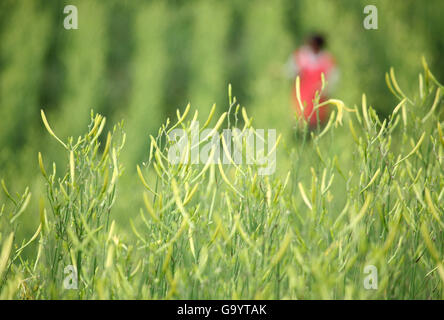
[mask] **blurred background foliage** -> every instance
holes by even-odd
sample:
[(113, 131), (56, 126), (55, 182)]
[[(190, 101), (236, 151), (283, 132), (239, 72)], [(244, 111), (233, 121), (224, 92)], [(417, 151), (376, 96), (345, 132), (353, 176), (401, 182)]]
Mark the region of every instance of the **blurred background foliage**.
[[(303, 43), (304, 37), (315, 30), (327, 36), (328, 48), (336, 58), (340, 71), (340, 83), (334, 95), (349, 105), (358, 104), (362, 93), (366, 93), (370, 104), (383, 116), (391, 111), (396, 101), (385, 85), (384, 74), (393, 65), (400, 84), (409, 94), (417, 84), (406, 79), (415, 79), (420, 69), (420, 57), (424, 55), (438, 78), (444, 80), (444, 21), (441, 16), (444, 6), (443, 0), (414, 1), (316, 0), (238, 1), (194, 0), (183, 1), (91, 0), (49, 1), (43, 0), (1, 0), (0, 5), (0, 174), (12, 191), (22, 192), (27, 184), (35, 196), (33, 202), (36, 208), (39, 195), (45, 194), (37, 163), (37, 154), (40, 150), (45, 158), (62, 166), (67, 165), (59, 146), (47, 133), (41, 122), (39, 110), (44, 109), (53, 128), (60, 137), (77, 136), (86, 131), (91, 108), (106, 116), (109, 128), (118, 121), (125, 120), (127, 143), (122, 156), (126, 172), (122, 179), (118, 219), (137, 212), (132, 198), (140, 184), (135, 177), (135, 165), (148, 158), (149, 134), (154, 134), (167, 117), (174, 118), (176, 109), (184, 109), (189, 101), (204, 119), (214, 102), (220, 115), (228, 106), (227, 87), (231, 82), (236, 98), (254, 118), (256, 127), (275, 128), (284, 133), (289, 132), (292, 124), (290, 91), (294, 83), (283, 76), (283, 66), (293, 50)], [(379, 30), (363, 29), (364, 6), (372, 3), (378, 7)], [(79, 15), (79, 30), (64, 30), (64, 5), (76, 4)], [(38, 220), (37, 213), (30, 220)], [(28, 230), (35, 230), (36, 222)]]

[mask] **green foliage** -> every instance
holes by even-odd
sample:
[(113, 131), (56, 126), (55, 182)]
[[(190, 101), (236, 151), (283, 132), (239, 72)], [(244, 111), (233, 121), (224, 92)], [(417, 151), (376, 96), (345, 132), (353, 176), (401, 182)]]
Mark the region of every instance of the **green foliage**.
[[(173, 163), (167, 160), (175, 139), (170, 134), (175, 127), (190, 133), (197, 113), (190, 117), (190, 107), (177, 112), (178, 122), (171, 126), (169, 119), (152, 138), (148, 161), (137, 168), (139, 177), (146, 190), (138, 195), (144, 204), (136, 219), (128, 218), (132, 237), (120, 231), (116, 223), (108, 223), (111, 209), (115, 200), (117, 179), (122, 171), (118, 158), (125, 139), (118, 126), (110, 133), (102, 150), (99, 140), (105, 121), (101, 115), (93, 116), (88, 133), (76, 140), (70, 138), (66, 144), (53, 133), (43, 112), (43, 121), (50, 134), (65, 148), (68, 160), (65, 172), (57, 179), (55, 166), (49, 175), (39, 153), (40, 167), (46, 182), (50, 215), (42, 201), (40, 211), (40, 225), (32, 238), (18, 246), (13, 235), (30, 198), (28, 189), (23, 196), (13, 196), (3, 187), (11, 205), (10, 210), (2, 209), (0, 230), (3, 245), (0, 254), (0, 292), (3, 297), (18, 298), (202, 299), (231, 298), (258, 299), (401, 299), (444, 299), (443, 239), (444, 151), (442, 85), (438, 83), (423, 59), (424, 72), (419, 76), (418, 95), (406, 96), (398, 84), (393, 69), (388, 75), (388, 84), (399, 101), (387, 119), (381, 119), (363, 96), (360, 107), (346, 108), (340, 100), (328, 100), (335, 109), (327, 126), (311, 131), (303, 130), (297, 134), (297, 147), (277, 144), (277, 149), (286, 151), (291, 159), (288, 166), (278, 158), (278, 165), (286, 167), (285, 174), (259, 175), (260, 158), (251, 164)], [(216, 122), (212, 111), (205, 123), (216, 132), (225, 128), (238, 128), (242, 133), (253, 129), (251, 119), (230, 94), (230, 113), (223, 113)], [(365, 268), (370, 264), (378, 269), (378, 287), (374, 291), (364, 288)], [(77, 267), (79, 281), (77, 290), (64, 289), (66, 265)], [(23, 249), (38, 238), (39, 244), (28, 258), (22, 256)], [(236, 145), (245, 147), (245, 139), (240, 137)], [(195, 147), (188, 142), (189, 153)]]
[[(245, 2), (205, 0), (183, 1), (120, 1), (116, 0), (24, 1), (4, 0), (0, 2), (0, 172), (2, 181), (0, 220), (0, 298), (285, 298), (442, 298), (443, 144), (442, 86), (435, 80), (444, 78), (442, 0), (389, 2), (374, 0), (379, 12), (379, 30), (368, 31), (363, 28), (363, 9), (368, 1), (290, 0)], [(268, 178), (257, 175), (258, 166), (222, 166), (209, 166), (199, 178), (205, 164), (177, 168), (164, 161), (169, 147), (164, 129), (170, 128), (177, 110), (180, 119), (189, 101), (191, 106), (178, 128), (189, 129), (193, 109), (203, 118), (214, 107), (215, 115), (229, 111), (220, 128), (243, 128), (253, 117), (256, 128), (276, 128), (281, 132), (276, 173)], [(291, 91), (295, 81), (284, 78), (282, 68), (291, 52), (314, 30), (327, 35), (327, 49), (335, 56), (340, 72), (340, 83), (330, 106), (333, 112), (327, 128), (292, 130)], [(63, 29), (63, 6), (71, 3), (79, 8), (79, 30)], [(370, 263), (379, 268), (379, 290), (363, 290), (363, 268)], [(65, 268), (74, 264), (79, 272), (79, 290), (64, 290)], [(43, 107), (64, 147), (56, 144), (37, 115)], [(110, 120), (101, 130), (112, 135), (89, 134), (105, 117), (94, 115), (88, 128), (89, 113), (92, 108)], [(427, 68), (416, 83), (420, 56), (425, 55), (436, 73), (435, 78)], [(225, 87), (231, 82), (237, 95), (226, 109)], [(127, 142), (121, 152), (121, 123), (114, 129), (110, 124), (124, 119)], [(144, 189), (138, 178), (137, 165), (146, 185), (157, 194)], [(242, 116), (240, 102), (248, 107), (249, 119)], [(150, 156), (150, 134), (158, 144)], [(353, 107), (364, 91), (367, 95), (359, 107)], [(39, 175), (38, 153), (45, 176)]]
[[(69, 169), (61, 178), (57, 178), (56, 167), (54, 163), (52, 174), (47, 174), (40, 153), (39, 158), (40, 167), (47, 183), (48, 202), (51, 209), (51, 218), (47, 218), (45, 210), (42, 214), (41, 221), (44, 235), (42, 241), (47, 249), (44, 253), (42, 258), (45, 262), (40, 269), (39, 279), (52, 279), (55, 274), (63, 272), (64, 266), (71, 264), (77, 268), (78, 276), (86, 282), (90, 280), (94, 281), (96, 272), (101, 271), (96, 261), (100, 261), (100, 251), (107, 249), (98, 242), (96, 236), (102, 230), (106, 233), (109, 229), (109, 215), (115, 200), (117, 180), (122, 170), (118, 163), (117, 156), (123, 146), (124, 137), (121, 145), (117, 145), (116, 136), (117, 127), (113, 129), (114, 134), (108, 133), (106, 143), (100, 156), (99, 151), (100, 144), (98, 140), (105, 126), (105, 118), (99, 115), (92, 117), (89, 133), (75, 141), (71, 137), (67, 144), (61, 143), (69, 152)], [(41, 113), (50, 132), (52, 131), (46, 121), (45, 114)], [(78, 296), (82, 297), (85, 293), (81, 291)]]

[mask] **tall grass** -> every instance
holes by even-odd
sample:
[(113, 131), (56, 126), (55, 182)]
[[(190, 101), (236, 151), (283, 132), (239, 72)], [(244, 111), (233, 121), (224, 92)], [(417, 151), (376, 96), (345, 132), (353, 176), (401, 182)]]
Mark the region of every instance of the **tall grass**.
[[(296, 145), (284, 140), (277, 146), (279, 171), (269, 176), (258, 175), (259, 164), (173, 164), (168, 161), (168, 153), (172, 145), (168, 132), (175, 128), (191, 131), (191, 121), (199, 118), (189, 107), (177, 114), (177, 122), (167, 121), (151, 139), (147, 162), (137, 166), (138, 178), (145, 191), (137, 196), (144, 202), (137, 219), (127, 218), (133, 235), (124, 234), (111, 216), (121, 169), (119, 154), (125, 138), (119, 126), (107, 135), (105, 145), (99, 144), (105, 118), (94, 114), (87, 134), (77, 139), (59, 140), (42, 112), (44, 124), (66, 155), (66, 168), (60, 172), (39, 154), (40, 167), (47, 186), (47, 199), (40, 207), (40, 225), (31, 239), (16, 239), (14, 235), (30, 197), (28, 192), (15, 196), (3, 186), (9, 201), (1, 209), (0, 295), (6, 298), (63, 298), (214, 299), (218, 298), (277, 299), (377, 299), (444, 299), (443, 239), (444, 139), (442, 116), (442, 87), (423, 60), (424, 72), (420, 75), (416, 95), (407, 97), (399, 85), (393, 68), (387, 74), (387, 84), (398, 101), (388, 118), (381, 119), (363, 96), (359, 106), (347, 107), (339, 100), (328, 100), (333, 110), (328, 125), (313, 131), (304, 129), (295, 137)], [(205, 123), (219, 131), (225, 128), (253, 129), (250, 115), (229, 95), (231, 115), (210, 113)], [(75, 265), (79, 278), (77, 290), (64, 289), (66, 265)], [(370, 264), (378, 270), (377, 289), (365, 289), (365, 271)], [(20, 252), (32, 242), (37, 242), (36, 250), (26, 258)]]

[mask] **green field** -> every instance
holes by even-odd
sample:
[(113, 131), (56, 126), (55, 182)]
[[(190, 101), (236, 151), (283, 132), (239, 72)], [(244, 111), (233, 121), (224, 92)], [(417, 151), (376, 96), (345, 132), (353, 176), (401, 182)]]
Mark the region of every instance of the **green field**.
[[(441, 1), (428, 1), (426, 5), (416, 1), (374, 1), (379, 11), (379, 30), (365, 30), (362, 26), (364, 1), (287, 0), (243, 2), (233, 1), (17, 1), (7, 0), (0, 2), (0, 180), (0, 299), (444, 299), (444, 105), (443, 100), (444, 62), (442, 53), (444, 43)], [(291, 88), (296, 84), (283, 75), (282, 68), (293, 49), (302, 44), (305, 35), (314, 30), (325, 33), (329, 51), (335, 56), (340, 72), (340, 83), (329, 101), (330, 117), (326, 125), (313, 130), (297, 125), (291, 106)], [(169, 153), (174, 145), (168, 134), (177, 128), (191, 134), (193, 119), (218, 135), (224, 128), (254, 133), (257, 142), (259, 129), (276, 129), (278, 140), (264, 149), (276, 151), (276, 171), (262, 176), (259, 156), (250, 163), (234, 163), (223, 140), (218, 156), (228, 158), (228, 163), (170, 163)], [(79, 30), (63, 29), (63, 7), (69, 3), (79, 7)], [(247, 148), (247, 141), (240, 138), (238, 148)]]

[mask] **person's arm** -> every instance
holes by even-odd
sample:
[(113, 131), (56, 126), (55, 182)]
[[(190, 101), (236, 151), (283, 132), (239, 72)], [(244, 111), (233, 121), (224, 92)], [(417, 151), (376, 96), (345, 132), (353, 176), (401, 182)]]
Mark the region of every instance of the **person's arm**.
[(294, 55), (295, 54), (291, 54), (287, 62), (284, 66), (284, 68), (283, 72), (287, 78), (292, 79), (296, 78), (296, 77), (299, 73), (299, 68), (295, 60)]
[(328, 95), (332, 95), (330, 94), (335, 91), (338, 85), (340, 77), (340, 72), (338, 68), (337, 67), (333, 67), (328, 73), (326, 76), (327, 85), (326, 86), (326, 92)]

